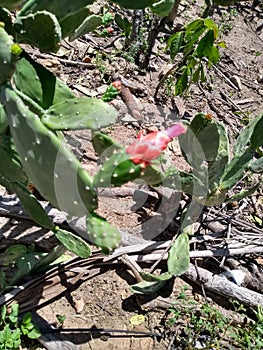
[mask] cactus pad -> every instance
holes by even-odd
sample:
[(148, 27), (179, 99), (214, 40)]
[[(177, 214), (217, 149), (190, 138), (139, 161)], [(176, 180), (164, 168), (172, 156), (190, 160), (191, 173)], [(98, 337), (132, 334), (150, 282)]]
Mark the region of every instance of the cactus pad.
[(73, 154), (66, 148), (64, 142), (42, 124), (39, 118), (26, 107), (23, 102), (13, 90), (9, 86), (5, 85), (0, 88), (0, 97), (8, 116), (10, 128), (15, 145), (23, 166), (27, 174), (44, 198), (50, 201), (51, 204), (73, 216), (83, 216), (97, 208), (97, 196), (96, 192), (93, 188), (92, 179), (84, 169), (82, 169), (80, 164)]
[(131, 181), (137, 178), (141, 175), (143, 169), (140, 164), (136, 165), (130, 160), (130, 156), (123, 150), (115, 152), (108, 160), (106, 160), (103, 164), (100, 171), (95, 175), (94, 180), (94, 186), (98, 187), (102, 187), (119, 186), (129, 181)]
[(119, 231), (104, 219), (93, 212), (92, 214), (88, 215), (87, 218), (86, 224), (90, 240), (97, 246), (101, 247), (104, 252), (107, 253), (111, 250), (116, 248), (119, 244), (121, 240), (121, 235)]
[(56, 227), (54, 231), (56, 236), (63, 245), (70, 251), (82, 258), (87, 258), (91, 255), (91, 251), (90, 247), (87, 242), (86, 243), (83, 239), (69, 231), (63, 230), (58, 227)]
[(16, 51), (16, 52), (11, 50), (14, 44), (12, 39), (10, 35), (7, 33), (3, 27), (0, 27), (0, 68), (1, 66), (0, 73), (0, 84), (6, 83), (12, 76), (15, 70), (15, 66), (18, 59), (18, 57), (21, 52)]
[(57, 19), (55, 15), (46, 11), (40, 11), (33, 14), (30, 14), (26, 16), (18, 16), (14, 24), (15, 28), (17, 32), (19, 41), (28, 44), (38, 47), (41, 51), (48, 52), (57, 52), (59, 48), (59, 44), (62, 38), (61, 28)]
[(66, 99), (74, 98), (75, 97), (73, 93), (69, 87), (62, 81), (56, 77), (54, 75), (51, 71), (47, 70), (44, 66), (38, 63), (34, 60), (27, 54), (24, 51), (21, 58), (17, 64), (16, 69), (14, 76), (14, 81), (17, 89), (18, 89), (38, 104), (44, 109), (50, 108), (50, 106)]
[(76, 130), (90, 128), (88, 129), (96, 130), (114, 123), (117, 116), (117, 112), (114, 107), (98, 99), (89, 97), (76, 97), (73, 99), (67, 99), (50, 107), (42, 118), (42, 122), (49, 128), (55, 130)]

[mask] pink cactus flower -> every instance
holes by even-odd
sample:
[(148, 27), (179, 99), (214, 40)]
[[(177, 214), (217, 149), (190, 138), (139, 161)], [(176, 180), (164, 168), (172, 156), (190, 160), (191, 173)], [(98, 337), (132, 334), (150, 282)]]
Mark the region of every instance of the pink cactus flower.
[(144, 130), (139, 133), (135, 141), (131, 145), (126, 148), (126, 152), (130, 155), (130, 159), (132, 160), (134, 164), (141, 164), (142, 168), (146, 168), (150, 164), (152, 160), (156, 158), (166, 149), (169, 142), (174, 138), (182, 134), (186, 133), (187, 129), (186, 126), (181, 123), (177, 123), (172, 126), (168, 128), (164, 131), (156, 131), (146, 134)]
[(114, 81), (110, 84), (120, 92), (121, 90), (121, 85), (122, 85), (121, 81), (117, 80)]

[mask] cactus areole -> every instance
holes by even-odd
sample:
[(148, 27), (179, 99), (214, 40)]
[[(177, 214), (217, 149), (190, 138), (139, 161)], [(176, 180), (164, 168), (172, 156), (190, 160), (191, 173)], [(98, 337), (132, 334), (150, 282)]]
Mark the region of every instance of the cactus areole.
[(156, 131), (146, 134), (144, 130), (139, 133), (135, 141), (131, 145), (126, 148), (126, 152), (130, 155), (130, 159), (132, 160), (134, 164), (141, 164), (142, 168), (146, 168), (150, 164), (152, 160), (156, 158), (166, 149), (168, 144), (173, 138), (177, 137), (182, 134), (186, 133), (187, 127), (181, 123), (177, 123), (163, 131)]

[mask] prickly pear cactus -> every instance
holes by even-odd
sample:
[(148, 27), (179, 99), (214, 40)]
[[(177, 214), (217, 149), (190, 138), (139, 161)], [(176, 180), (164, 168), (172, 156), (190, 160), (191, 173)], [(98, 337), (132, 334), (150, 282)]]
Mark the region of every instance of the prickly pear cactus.
[(67, 99), (74, 98), (75, 96), (70, 88), (62, 81), (58, 78), (50, 71), (40, 64), (31, 58), (27, 53), (23, 52), (21, 55), (21, 57), (16, 66), (16, 70), (13, 77), (16, 88), (36, 103), (43, 109), (47, 109), (54, 104), (58, 103)]
[(9, 142), (4, 142), (0, 143), (0, 182), (4, 179), (8, 182), (12, 183), (13, 182), (27, 183), (29, 181), (28, 180), (27, 176), (22, 168), (21, 164), (19, 161), (17, 156), (11, 148), (11, 146)]
[(172, 9), (175, 2), (175, 0), (159, 0), (161, 1), (154, 2), (154, 3), (150, 8), (153, 13), (161, 17), (163, 17), (168, 16)]
[[(130, 162), (122, 164), (123, 167), (126, 164), (129, 167), (125, 170), (131, 171), (131, 175), (130, 173), (129, 176), (125, 175), (124, 179), (120, 180), (115, 177), (110, 179), (110, 175), (113, 171), (117, 163), (115, 158), (115, 166), (112, 162), (111, 157), (119, 153), (126, 153), (122, 145), (118, 143), (108, 135), (99, 131), (95, 131), (92, 135), (92, 140), (93, 146), (96, 152), (100, 157), (103, 163), (102, 169), (105, 169), (104, 162), (109, 160), (109, 176), (106, 181), (110, 181), (109, 185), (113, 184), (115, 186), (126, 182), (137, 178), (141, 179), (150, 185), (161, 185), (164, 178), (161, 171), (156, 166), (152, 165), (140, 170), (141, 166), (137, 169), (136, 165), (136, 173), (132, 174), (133, 170), (129, 170), (135, 165)], [(104, 182), (102, 173), (98, 173), (96, 180), (98, 184), (98, 187), (102, 187), (106, 186), (106, 182)], [(110, 169), (111, 164), (114, 166)], [(126, 159), (126, 155), (122, 156)]]
[(114, 123), (118, 114), (114, 107), (98, 99), (89, 97), (76, 97), (72, 99), (63, 100), (60, 102), (51, 106), (48, 110), (46, 110), (44, 115), (41, 119), (44, 124), (49, 128), (55, 130), (77, 130), (89, 128), (93, 130), (97, 130)]
[(26, 188), (26, 186), (20, 183), (16, 182), (12, 182), (10, 185), (10, 188), (12, 192), (16, 193), (22, 205), (28, 214), (37, 224), (50, 230), (54, 229), (54, 225), (52, 221), (48, 216), (46, 212), (34, 195)]
[(94, 244), (102, 248), (105, 253), (109, 253), (109, 251), (116, 248), (119, 244), (121, 240), (121, 236), (120, 232), (103, 218), (94, 213), (90, 213), (87, 217), (86, 225), (88, 230), (89, 238)]
[(54, 14), (59, 20), (73, 14), (77, 12), (86, 6), (92, 4), (95, 0), (76, 0), (72, 1), (64, 0), (56, 1), (58, 0), (30, 0), (25, 3), (18, 16), (26, 16), (32, 13), (36, 13), (37, 11), (41, 11), (45, 10), (49, 12)]
[(6, 115), (6, 114), (2, 105), (0, 103), (0, 135), (4, 133), (7, 129), (8, 125), (8, 121)]
[(6, 83), (12, 76), (15, 70), (16, 63), (22, 50), (21, 49), (18, 45), (14, 43), (11, 37), (0, 24), (0, 79), (0, 84)]
[[(26, 16), (19, 15), (16, 20), (14, 24), (15, 29), (18, 34), (18, 38), (19, 42), (21, 42), (32, 45), (39, 48), (41, 51), (48, 52), (58, 52), (60, 42), (62, 38), (62, 34), (60, 25), (56, 16), (48, 11), (40, 11)], [(44, 28), (44, 30), (40, 30), (40, 28)]]
[(69, 36), (69, 40), (72, 41), (89, 32), (92, 32), (98, 27), (102, 24), (102, 17), (98, 15), (91, 15), (87, 17), (86, 17), (81, 24), (77, 27), (72, 32)]
[(83, 239), (69, 231), (63, 230), (58, 227), (57, 226), (54, 230), (56, 236), (63, 245), (70, 251), (82, 258), (88, 258), (91, 254), (91, 249), (87, 242), (86, 243)]
[(64, 142), (42, 124), (38, 116), (31, 112), (10, 86), (6, 85), (2, 85), (0, 89), (0, 100), (4, 107), (7, 114), (12, 135), (15, 145), (23, 166), (27, 174), (44, 198), (50, 201), (51, 204), (73, 216), (83, 216), (97, 208), (97, 194), (93, 187), (92, 179), (84, 169), (82, 169), (80, 164), (74, 156), (65, 146)]
[(225, 202), (242, 198), (253, 192), (258, 187), (258, 183), (251, 189), (247, 189), (231, 197), (228, 197), (228, 190), (232, 188), (244, 175), (247, 170), (255, 171), (261, 172), (263, 161), (260, 159), (254, 159), (257, 148), (263, 145), (262, 133), (263, 131), (263, 114), (256, 117), (242, 130), (234, 145), (232, 159), (230, 159), (229, 150), (229, 143), (227, 131), (222, 123), (213, 120), (211, 115), (201, 114), (197, 114), (190, 123), (186, 134), (179, 136), (179, 140), (182, 152), (185, 158), (192, 168), (192, 172), (187, 173), (179, 171), (175, 169), (169, 169), (165, 174), (165, 184), (169, 187), (180, 190), (192, 195), (195, 201), (204, 205), (211, 206), (219, 205)]
[(94, 186), (98, 187), (102, 187), (119, 186), (127, 182), (135, 179), (139, 177), (143, 170), (141, 164), (136, 165), (131, 161), (130, 156), (123, 150), (115, 151), (113, 155), (107, 160), (103, 164), (100, 171), (95, 175), (94, 180)]

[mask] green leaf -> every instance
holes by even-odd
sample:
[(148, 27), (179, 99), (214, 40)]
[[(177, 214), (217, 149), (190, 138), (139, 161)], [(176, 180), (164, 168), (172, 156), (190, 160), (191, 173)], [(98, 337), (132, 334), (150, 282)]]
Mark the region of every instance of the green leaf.
[(200, 80), (201, 70), (201, 64), (202, 66), (201, 62), (197, 67), (197, 68), (194, 72), (192, 76), (192, 80), (195, 84), (196, 83)]
[(34, 327), (29, 331), (27, 335), (28, 337), (28, 338), (32, 339), (36, 339), (40, 337), (41, 335), (41, 333), (39, 329), (34, 325)]
[(176, 239), (169, 251), (167, 264), (168, 266), (168, 271), (171, 275), (175, 276), (179, 276), (185, 273), (189, 267), (190, 262), (189, 251), (189, 238), (187, 234), (185, 233), (181, 233)]
[(192, 35), (188, 37), (190, 38), (186, 38), (186, 34), (184, 39), (185, 45), (183, 52), (185, 56), (191, 53), (191, 51), (195, 49), (195, 45), (198, 41), (200, 37), (204, 32), (206, 29), (205, 27), (201, 27), (197, 32), (192, 34)]
[(204, 28), (205, 30), (204, 21), (203, 19), (196, 19), (188, 24), (185, 28), (185, 34), (186, 40), (191, 39), (191, 38), (195, 32), (196, 33), (202, 28)]
[(70, 251), (82, 258), (87, 258), (91, 255), (91, 251), (90, 247), (87, 242), (86, 242), (80, 237), (68, 231), (60, 229), (61, 228), (57, 227), (55, 229), (55, 234), (56, 236), (63, 245)]
[(219, 51), (217, 47), (213, 45), (211, 49), (211, 51), (208, 57), (208, 59), (209, 63), (214, 64), (218, 63), (218, 62), (220, 58), (220, 56)]
[(3, 305), (1, 309), (1, 313), (0, 314), (1, 317), (0, 322), (0, 326), (2, 323), (2, 321), (4, 321), (6, 316), (7, 310), (7, 309), (6, 305)]
[(88, 5), (87, 7), (83, 7), (76, 12), (72, 13), (70, 13), (61, 19), (59, 21), (61, 28), (62, 32), (62, 36), (63, 38), (68, 37), (72, 34), (74, 33), (74, 32), (90, 14), (90, 9), (89, 11)]
[(11, 311), (9, 315), (8, 316), (9, 320), (13, 323), (16, 324), (17, 320), (18, 322), (19, 310), (19, 304), (13, 304), (11, 307)]
[(130, 289), (133, 293), (138, 294), (152, 294), (159, 290), (166, 282), (167, 281), (155, 281), (153, 282), (143, 281), (141, 282), (131, 286)]
[(219, 31), (218, 27), (214, 21), (210, 18), (205, 18), (204, 21), (204, 25), (208, 28), (213, 30), (214, 32), (214, 38), (216, 39), (218, 36)]
[(184, 94), (182, 93), (187, 89), (188, 85), (188, 76), (187, 69), (185, 69), (181, 76), (177, 79), (175, 86), (175, 93), (176, 97), (178, 95)]
[(183, 32), (181, 31), (174, 34), (169, 38), (166, 49), (169, 49), (170, 51), (170, 56), (173, 61), (175, 58), (175, 57), (180, 50), (181, 48), (184, 36)]
[(193, 173), (181, 171), (172, 168), (166, 171), (164, 181), (163, 179), (163, 184), (167, 187), (171, 188), (175, 190), (184, 192), (197, 197), (201, 196), (205, 196), (207, 194), (207, 190), (205, 186)]
[(31, 313), (29, 312), (27, 312), (27, 313), (23, 315), (22, 320), (23, 325), (25, 325), (25, 326), (29, 324), (31, 325), (32, 317)]
[(166, 281), (172, 278), (172, 276), (171, 274), (167, 272), (160, 275), (156, 275), (143, 271), (141, 271), (140, 274), (143, 279), (144, 280), (148, 282), (162, 281)]
[(198, 57), (200, 58), (207, 57), (211, 54), (212, 48), (214, 44), (214, 31), (211, 29), (210, 29), (199, 42), (196, 50), (197, 56)]

